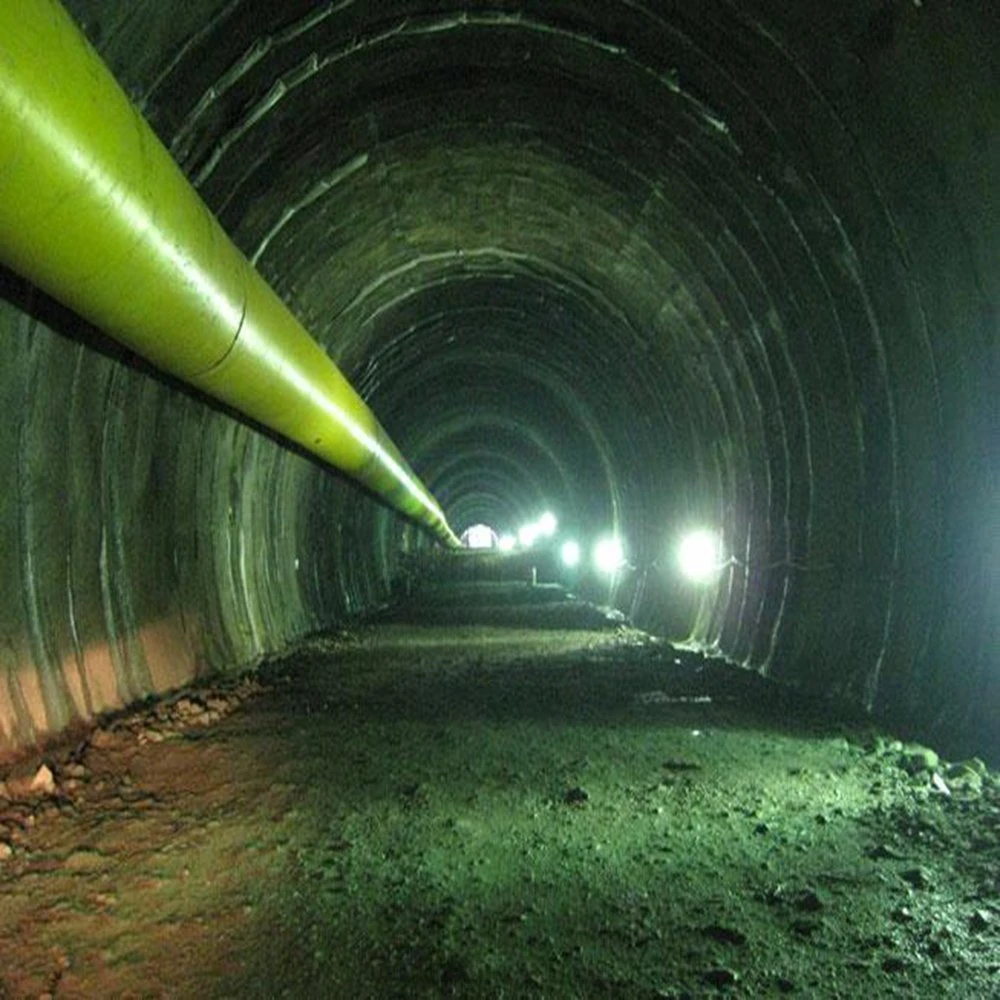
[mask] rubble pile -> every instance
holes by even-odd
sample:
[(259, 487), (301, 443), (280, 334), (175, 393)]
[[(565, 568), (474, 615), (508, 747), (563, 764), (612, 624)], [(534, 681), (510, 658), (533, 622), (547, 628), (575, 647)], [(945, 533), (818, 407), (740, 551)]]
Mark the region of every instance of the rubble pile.
[(28, 835), (40, 819), (60, 814), (72, 816), (90, 791), (103, 792), (92, 782), (94, 776), (88, 762), (89, 752), (123, 750), (183, 737), (188, 731), (213, 725), (235, 712), (248, 700), (267, 689), (253, 673), (233, 681), (223, 681), (185, 688), (125, 712), (107, 716), (81, 741), (53, 748), (40, 758), (25, 759), (0, 776), (0, 864), (10, 860), (26, 847)]

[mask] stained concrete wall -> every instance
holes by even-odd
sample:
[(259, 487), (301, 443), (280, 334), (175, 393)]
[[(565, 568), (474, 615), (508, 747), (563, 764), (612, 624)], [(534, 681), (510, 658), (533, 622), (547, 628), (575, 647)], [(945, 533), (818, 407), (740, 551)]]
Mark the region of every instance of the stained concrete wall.
[[(998, 753), (1000, 705), (996, 408), (1000, 235), (1000, 113), (996, 58), (1000, 14), (981, 0), (699, 3), (354, 3), (72, 0), (68, 6), (239, 244), (356, 382), (460, 529), (480, 520), (508, 529), (547, 505), (583, 540), (617, 526), (636, 570), (618, 591), (642, 623), (792, 682), (848, 696), (955, 752)], [(0, 746), (9, 751), (103, 710), (211, 669), (233, 669), (382, 598), (408, 528), (318, 468), (122, 358), (95, 350), (93, 333), (8, 278), (0, 318), (7, 344), (0, 378), (11, 415), (0, 456), (6, 475), (0, 537), (8, 569), (0, 593)], [(714, 587), (695, 590), (676, 578), (671, 547), (687, 525), (719, 526), (732, 562)]]
[[(6, 350), (0, 380), (8, 420), (4, 425), (0, 461), (5, 488), (0, 530), (0, 550), (6, 571), (0, 579), (0, 757), (150, 694), (174, 689), (202, 673), (245, 667), (296, 637), (342, 614), (347, 600), (334, 572), (335, 544), (317, 548), (310, 540), (318, 528), (302, 482), (325, 475), (308, 462), (148, 373), (66, 315), (8, 276), (0, 318)], [(332, 484), (335, 506), (343, 484)]]

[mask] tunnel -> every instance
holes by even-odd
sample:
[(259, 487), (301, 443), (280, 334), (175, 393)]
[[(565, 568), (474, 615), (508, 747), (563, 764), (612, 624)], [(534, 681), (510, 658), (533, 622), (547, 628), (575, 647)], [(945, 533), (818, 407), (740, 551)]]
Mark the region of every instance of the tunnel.
[[(346, 376), (459, 534), (478, 524), (506, 536), (546, 510), (558, 515), (560, 540), (619, 539), (623, 558), (612, 583), (587, 569), (581, 595), (656, 641), (781, 690), (836, 703), (950, 758), (1000, 763), (1000, 639), (997, 332), (1000, 295), (1000, 8), (986, 0), (711, 1), (336, 0), (65, 0), (64, 7), (239, 250)], [(445, 558), (425, 528), (306, 451), (142, 359), (12, 268), (0, 270), (1, 387), (10, 421), (0, 433), (5, 502), (0, 517), (0, 762), (14, 766), (87, 733), (104, 718), (207, 680), (234, 678), (387, 606), (414, 560)], [(697, 528), (718, 539), (720, 564), (708, 580), (693, 584), (677, 571), (676, 546)], [(464, 995), (465, 972), (446, 971), (440, 995)], [(101, 282), (107, 261), (91, 261), (87, 280)]]

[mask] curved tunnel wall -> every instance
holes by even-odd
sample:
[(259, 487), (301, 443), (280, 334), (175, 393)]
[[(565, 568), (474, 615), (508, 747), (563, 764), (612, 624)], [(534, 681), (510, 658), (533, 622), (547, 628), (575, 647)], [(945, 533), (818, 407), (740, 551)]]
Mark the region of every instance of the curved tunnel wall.
[[(544, 500), (584, 535), (617, 524), (635, 571), (622, 591), (640, 622), (773, 675), (856, 699), (956, 751), (1000, 752), (996, 363), (1000, 198), (995, 6), (974, 0), (829, 4), (754, 2), (334, 3), (195, 0), (181, 4), (76, 0), (66, 4), (236, 241), (355, 383), (455, 523), (515, 524)], [(8, 348), (0, 375), (9, 420), (0, 456), (7, 484), (0, 534), (7, 570), (0, 585), (0, 747), (9, 752), (107, 709), (213, 669), (234, 669), (381, 599), (410, 528), (322, 469), (150, 374), (8, 275), (0, 315)], [(715, 586), (697, 592), (679, 583), (669, 565), (672, 540), (694, 523), (721, 527), (730, 564)]]

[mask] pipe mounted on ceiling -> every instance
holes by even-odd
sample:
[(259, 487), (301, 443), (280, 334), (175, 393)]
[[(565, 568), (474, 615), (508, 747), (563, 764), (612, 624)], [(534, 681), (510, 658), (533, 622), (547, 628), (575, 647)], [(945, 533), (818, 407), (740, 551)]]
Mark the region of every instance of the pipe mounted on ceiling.
[(450, 546), (459, 544), (436, 501), (407, 465), (374, 416), (330, 358), (237, 249), (66, 12), (53, 0), (24, 0), (20, 3), (0, 2), (0, 261), (150, 362), (280, 434), (360, 482)]

